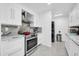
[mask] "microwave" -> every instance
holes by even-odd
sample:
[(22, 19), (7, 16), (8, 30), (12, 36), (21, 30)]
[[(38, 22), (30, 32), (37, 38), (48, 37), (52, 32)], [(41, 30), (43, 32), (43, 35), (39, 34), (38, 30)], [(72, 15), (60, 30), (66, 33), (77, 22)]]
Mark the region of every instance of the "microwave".
[(79, 28), (70, 28), (70, 33), (77, 33), (78, 29)]
[(78, 34), (79, 36), (79, 27), (77, 26), (72, 26), (71, 28), (70, 26), (69, 32), (71, 33)]

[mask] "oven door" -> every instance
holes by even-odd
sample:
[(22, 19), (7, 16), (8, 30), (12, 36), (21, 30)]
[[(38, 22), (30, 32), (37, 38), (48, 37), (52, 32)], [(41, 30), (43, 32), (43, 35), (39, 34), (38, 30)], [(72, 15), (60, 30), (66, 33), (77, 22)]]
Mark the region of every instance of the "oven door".
[(33, 38), (29, 39), (31, 40), (27, 40), (27, 51), (31, 49), (35, 46), (37, 45), (37, 37)]

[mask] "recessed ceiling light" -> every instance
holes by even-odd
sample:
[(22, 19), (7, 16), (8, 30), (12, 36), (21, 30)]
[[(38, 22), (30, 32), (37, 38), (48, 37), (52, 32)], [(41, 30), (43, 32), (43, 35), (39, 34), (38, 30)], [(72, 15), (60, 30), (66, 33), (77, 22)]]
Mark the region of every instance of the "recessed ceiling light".
[(48, 5), (51, 5), (51, 3), (48, 3)]
[(57, 14), (55, 15), (53, 16), (55, 17), (64, 15), (62, 14)]

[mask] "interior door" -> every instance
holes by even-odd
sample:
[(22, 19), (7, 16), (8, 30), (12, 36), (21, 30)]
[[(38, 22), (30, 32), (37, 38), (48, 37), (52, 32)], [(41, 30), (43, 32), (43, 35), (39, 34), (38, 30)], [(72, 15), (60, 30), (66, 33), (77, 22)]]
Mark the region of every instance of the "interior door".
[(55, 40), (55, 33), (54, 22), (52, 20), (51, 29), (51, 41), (54, 42)]

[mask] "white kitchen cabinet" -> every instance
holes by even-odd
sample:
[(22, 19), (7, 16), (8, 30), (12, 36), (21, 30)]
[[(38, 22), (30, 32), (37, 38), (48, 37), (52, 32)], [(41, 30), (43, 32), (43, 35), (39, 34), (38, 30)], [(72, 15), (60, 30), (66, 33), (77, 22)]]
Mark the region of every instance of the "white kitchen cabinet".
[(0, 20), (2, 24), (6, 24), (17, 25), (21, 25), (21, 9), (19, 5), (15, 4), (3, 3), (1, 4), (0, 5), (0, 15), (1, 19)]
[(17, 38), (8, 38), (11, 40), (6, 41), (2, 41), (1, 46), (1, 56), (24, 56), (24, 37), (19, 37)]
[(79, 52), (78, 53), (79, 49), (79, 46), (77, 45), (71, 40), (70, 43), (70, 48), (71, 54), (69, 55), (74, 56), (78, 56)]
[(74, 56), (76, 53), (75, 52), (75, 48), (78, 48), (76, 47), (75, 47), (74, 43), (71, 39), (69, 43), (70, 44), (69, 48), (70, 46), (70, 56)]
[(69, 56), (71, 55), (70, 45), (70, 41), (68, 37), (67, 37), (65, 42), (65, 46)]
[(79, 6), (76, 6), (70, 14), (69, 17), (69, 26), (74, 26), (79, 25)]
[(74, 26), (75, 24), (76, 19), (74, 19), (74, 15), (75, 17), (74, 13), (71, 13), (69, 16), (69, 26)]
[(66, 48), (69, 55), (70, 56), (79, 56), (79, 46), (78, 45), (74, 43), (73, 39), (68, 36), (66, 37), (68, 37), (65, 43)]

